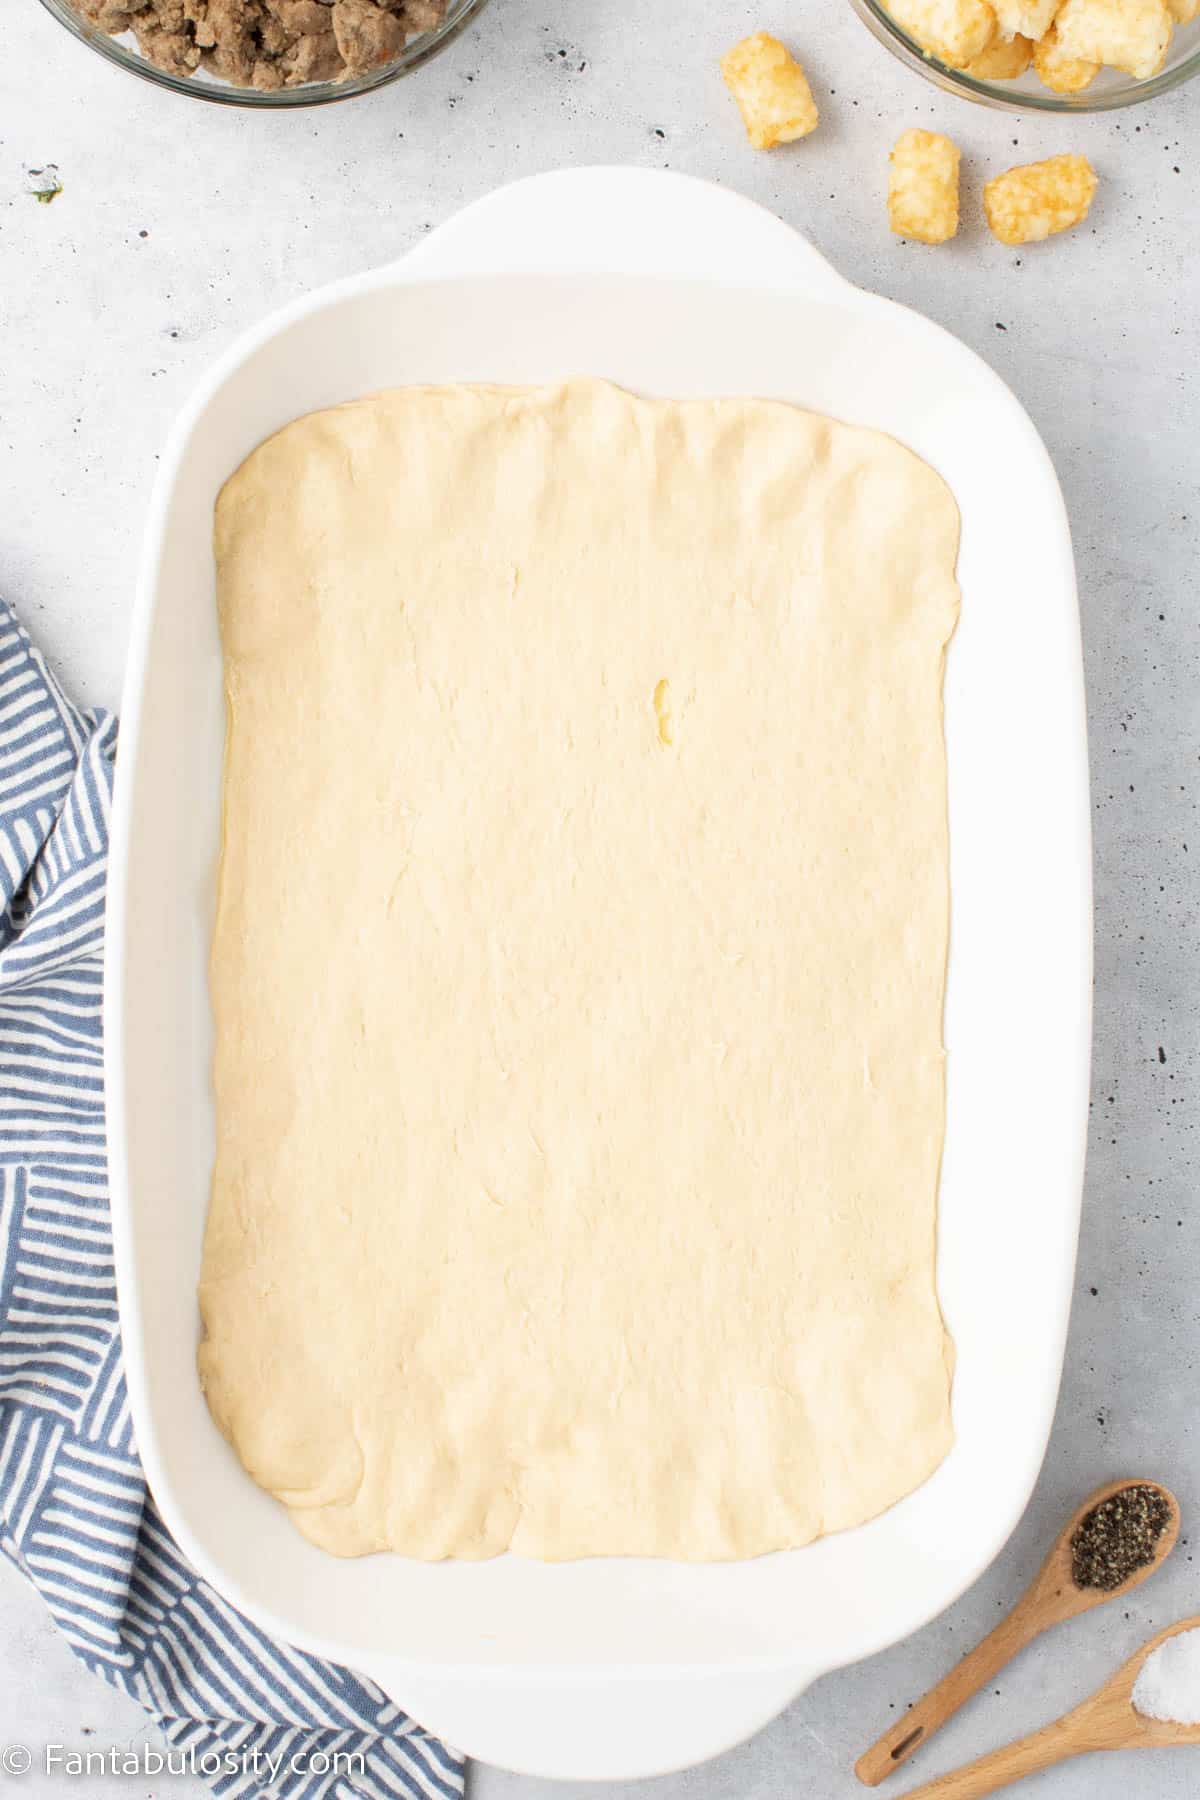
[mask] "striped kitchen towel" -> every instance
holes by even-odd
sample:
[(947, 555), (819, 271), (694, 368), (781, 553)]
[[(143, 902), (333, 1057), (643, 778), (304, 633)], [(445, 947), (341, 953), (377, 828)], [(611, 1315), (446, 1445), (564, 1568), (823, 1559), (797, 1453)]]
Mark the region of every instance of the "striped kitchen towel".
[(169, 1537), (148, 1494), (131, 1430), (116, 1303), (107, 1191), (101, 1045), (102, 944), (108, 822), (117, 727), (111, 714), (80, 711), (66, 699), (9, 608), (0, 601), (0, 1549), (37, 1587), (68, 1643), (90, 1670), (142, 1703), (166, 1738), (167, 1770), (195, 1770), (222, 1796), (280, 1795), (287, 1799), (458, 1800), (465, 1788), (462, 1762), (418, 1728), (371, 1682), (266, 1638), (198, 1578)]

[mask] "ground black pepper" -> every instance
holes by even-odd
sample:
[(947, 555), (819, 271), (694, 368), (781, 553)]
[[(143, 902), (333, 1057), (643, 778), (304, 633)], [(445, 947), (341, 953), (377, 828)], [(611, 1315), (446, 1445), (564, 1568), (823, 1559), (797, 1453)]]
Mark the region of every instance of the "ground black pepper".
[(1174, 1509), (1158, 1489), (1142, 1484), (1134, 1484), (1118, 1491), (1086, 1514), (1071, 1537), (1072, 1579), (1079, 1588), (1114, 1591), (1140, 1569), (1152, 1564), (1158, 1544), (1171, 1521)]

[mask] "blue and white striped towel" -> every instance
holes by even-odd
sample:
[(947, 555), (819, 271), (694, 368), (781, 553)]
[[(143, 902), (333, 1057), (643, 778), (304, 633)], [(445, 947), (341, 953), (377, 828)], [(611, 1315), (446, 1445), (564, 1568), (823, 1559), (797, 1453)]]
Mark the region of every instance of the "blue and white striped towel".
[(80, 711), (67, 701), (10, 609), (0, 601), (0, 1548), (37, 1587), (72, 1649), (93, 1672), (135, 1698), (154, 1716), (172, 1751), (171, 1765), (197, 1768), (221, 1796), (278, 1795), (287, 1800), (459, 1800), (465, 1786), (462, 1762), (415, 1726), (373, 1683), (266, 1638), (201, 1581), (168, 1536), (147, 1491), (130, 1426), (116, 1303), (107, 1191), (101, 1047), (101, 966), (108, 822), (117, 727), (112, 715)]

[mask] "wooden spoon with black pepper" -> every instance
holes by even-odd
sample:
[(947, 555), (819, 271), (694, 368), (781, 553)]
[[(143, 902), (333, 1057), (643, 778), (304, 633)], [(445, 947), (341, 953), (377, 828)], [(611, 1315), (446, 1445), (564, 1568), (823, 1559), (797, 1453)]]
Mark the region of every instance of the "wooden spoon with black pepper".
[(901, 1765), (1026, 1645), (1049, 1628), (1129, 1593), (1159, 1567), (1176, 1543), (1180, 1511), (1173, 1495), (1162, 1485), (1138, 1478), (1108, 1483), (1089, 1496), (1067, 1522), (1030, 1587), (1006, 1618), (934, 1688), (915, 1704), (858, 1760), (854, 1770), (864, 1784), (874, 1786)]

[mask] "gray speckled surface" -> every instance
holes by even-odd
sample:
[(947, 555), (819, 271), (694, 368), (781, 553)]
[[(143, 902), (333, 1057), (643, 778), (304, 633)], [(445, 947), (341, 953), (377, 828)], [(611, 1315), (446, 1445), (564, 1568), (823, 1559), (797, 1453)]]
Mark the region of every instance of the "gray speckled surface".
[[(7, 0), (0, 24), (0, 578), (80, 697), (116, 702), (142, 510), (160, 439), (196, 375), (242, 326), (311, 285), (391, 258), (464, 201), (514, 175), (573, 162), (665, 164), (735, 185), (802, 227), (849, 278), (920, 308), (979, 350), (1015, 389), (1045, 436), (1066, 490), (1078, 553), (1089, 687), (1097, 883), (1097, 994), (1093, 1120), (1078, 1284), (1062, 1401), (1045, 1471), (1028, 1516), (989, 1574), (950, 1613), (903, 1646), (821, 1682), (754, 1741), (710, 1766), (637, 1788), (658, 1800), (849, 1799), (853, 1756), (888, 1718), (948, 1666), (1016, 1596), (1066, 1509), (1095, 1482), (1126, 1470), (1155, 1474), (1175, 1486), (1200, 1543), (1200, 1447), (1194, 1420), (1200, 1333), (1200, 1216), (1194, 1204), (1200, 972), (1195, 781), (1200, 742), (1200, 637), (1195, 600), (1200, 534), (1200, 85), (1135, 112), (1065, 123), (993, 113), (943, 97), (897, 67), (839, 0), (730, 0), (718, 10), (686, 0), (496, 0), (481, 25), (420, 77), (350, 106), (270, 118), (187, 105), (134, 83), (70, 41), (32, 0)], [(1154, 1627), (1200, 1608), (1200, 1576), (1187, 1543), (1127, 1610), (1114, 1608), (1042, 1642), (945, 1733), (916, 1768), (931, 1775), (1072, 1703)], [(0, 1740), (108, 1744), (137, 1733), (141, 1715), (74, 1667), (35, 1599), (0, 1569)], [(765, 157), (748, 150), (715, 71), (719, 51), (760, 23), (792, 37), (807, 60), (824, 114), (809, 142)], [(976, 217), (984, 173), (1064, 148), (1087, 151), (1102, 176), (1092, 221), (1073, 236), (1015, 253), (990, 242)], [(967, 230), (935, 252), (891, 241), (881, 208), (887, 147), (912, 122), (949, 129), (965, 150)], [(1096, 1758), (1027, 1783), (1029, 1798), (1185, 1800), (1200, 1791), (1200, 1752)], [(475, 1800), (550, 1800), (544, 1785), (477, 1769)], [(30, 200), (28, 169), (56, 161), (65, 190), (51, 207)], [(136, 1781), (78, 1783), (99, 1800), (142, 1792)], [(33, 1775), (11, 1789), (33, 1796), (74, 1785)], [(1012, 731), (1027, 728), (1014, 694)]]

